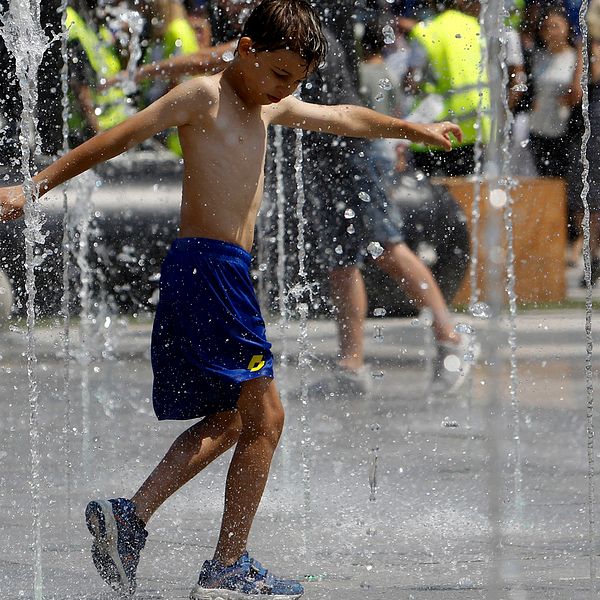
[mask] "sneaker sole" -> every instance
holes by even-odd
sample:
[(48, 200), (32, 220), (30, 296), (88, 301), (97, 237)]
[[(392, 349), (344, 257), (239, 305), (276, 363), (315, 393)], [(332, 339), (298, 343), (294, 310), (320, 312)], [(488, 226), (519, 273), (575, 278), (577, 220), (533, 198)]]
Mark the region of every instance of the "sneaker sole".
[(109, 557), (115, 567), (120, 579), (116, 587), (112, 583), (108, 584), (117, 591), (129, 596), (131, 595), (128, 580), (121, 560), (118, 551), (118, 530), (112, 509), (112, 504), (106, 500), (90, 501), (85, 510), (86, 524), (88, 529), (96, 541), (97, 546)]
[(278, 595), (262, 594), (256, 595), (248, 594), (231, 590), (213, 589), (203, 588), (197, 585), (190, 592), (189, 600), (247, 600), (254, 597), (263, 598), (266, 600), (296, 600), (301, 597), (304, 593), (289, 595)]

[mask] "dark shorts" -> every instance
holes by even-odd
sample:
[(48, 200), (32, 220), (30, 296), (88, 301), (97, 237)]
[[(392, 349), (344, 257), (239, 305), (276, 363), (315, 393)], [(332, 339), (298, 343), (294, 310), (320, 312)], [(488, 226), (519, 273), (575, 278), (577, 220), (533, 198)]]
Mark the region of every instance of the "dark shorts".
[(324, 210), (322, 214), (323, 238), (331, 241), (326, 253), (330, 258), (330, 266), (334, 268), (359, 265), (369, 256), (368, 247), (374, 241), (382, 246), (392, 245), (404, 242), (404, 235), (401, 229), (388, 213), (388, 204), (385, 188), (385, 175), (381, 170), (370, 146), (365, 144), (355, 148), (351, 146), (346, 150), (339, 147), (330, 147), (315, 158), (315, 162), (318, 166), (314, 180), (310, 185), (313, 194), (320, 196), (324, 195)]
[(154, 409), (158, 419), (193, 419), (236, 408), (243, 382), (260, 377), (273, 377), (273, 357), (249, 271), (251, 255), (239, 246), (222, 241), (202, 238), (181, 238), (174, 241), (162, 267), (160, 285), (160, 297), (153, 327), (151, 356), (154, 375), (153, 396)]

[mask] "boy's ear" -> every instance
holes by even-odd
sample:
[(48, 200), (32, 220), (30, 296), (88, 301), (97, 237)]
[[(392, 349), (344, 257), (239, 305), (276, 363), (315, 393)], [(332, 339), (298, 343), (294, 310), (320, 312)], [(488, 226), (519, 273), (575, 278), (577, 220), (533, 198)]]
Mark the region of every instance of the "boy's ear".
[(253, 53), (253, 40), (249, 37), (245, 36), (240, 38), (237, 48), (238, 54), (243, 57), (246, 57)]

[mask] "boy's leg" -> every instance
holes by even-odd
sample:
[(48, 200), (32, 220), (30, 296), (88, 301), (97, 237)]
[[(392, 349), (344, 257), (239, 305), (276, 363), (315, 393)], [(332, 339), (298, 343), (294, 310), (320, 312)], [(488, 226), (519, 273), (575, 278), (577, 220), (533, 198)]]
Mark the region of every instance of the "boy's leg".
[(131, 499), (135, 506), (137, 516), (146, 523), (160, 506), (173, 494), (215, 459), (237, 442), (241, 428), (240, 414), (234, 410), (208, 416), (185, 431), (176, 439), (161, 461)]
[(147, 534), (145, 524), (159, 505), (214, 459), (235, 443), (239, 434), (240, 417), (235, 410), (209, 417), (191, 427), (177, 439), (161, 462), (136, 494), (133, 501), (125, 498), (91, 501), (86, 508), (86, 524), (93, 537), (92, 558), (100, 575), (106, 583), (122, 594), (132, 595), (136, 587), (136, 573), (141, 551), (144, 547)]
[(243, 384), (238, 406), (238, 410), (241, 420), (241, 432), (228, 472), (226, 486), (224, 511), (220, 534), (215, 553), (214, 559), (223, 565), (231, 565), (237, 561), (246, 549), (247, 538), (267, 480), (272, 458), (282, 432), (284, 420), (284, 411), (274, 381), (266, 378), (256, 378)]
[(437, 342), (451, 342), (458, 343), (459, 339), (453, 328), (446, 302), (430, 270), (412, 251), (406, 244), (401, 243), (385, 247), (383, 254), (375, 260), (375, 264), (392, 278), (412, 297), (431, 310), (433, 314), (433, 331)]
[(331, 270), (329, 275), (330, 285), (330, 296), (334, 305), (337, 324), (340, 349), (340, 365), (353, 370), (361, 368), (364, 362), (364, 323), (367, 312), (367, 293), (362, 275), (358, 266), (350, 266), (346, 267), (337, 267)]

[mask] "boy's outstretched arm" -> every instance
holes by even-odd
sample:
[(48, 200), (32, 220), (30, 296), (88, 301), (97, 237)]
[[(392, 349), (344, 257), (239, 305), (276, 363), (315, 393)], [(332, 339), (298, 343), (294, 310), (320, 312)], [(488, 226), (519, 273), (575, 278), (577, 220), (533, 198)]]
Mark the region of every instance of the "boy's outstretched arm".
[[(202, 103), (199, 97), (198, 87), (191, 82), (187, 82), (177, 87), (148, 107), (113, 128), (95, 136), (64, 155), (32, 178), (38, 188), (40, 197), (48, 191), (98, 164), (114, 157), (135, 146), (164, 129), (189, 123), (195, 110), (196, 114)], [(22, 186), (0, 188), (0, 221), (7, 221), (21, 216), (25, 202), (25, 196)]]
[(351, 137), (376, 138), (389, 138), (406, 139), (431, 146), (437, 146), (449, 151), (452, 147), (451, 134), (461, 141), (462, 133), (458, 125), (448, 122), (425, 124), (413, 123), (384, 115), (368, 108), (352, 105), (322, 105), (303, 102), (290, 95), (278, 103), (265, 107), (265, 113), (270, 123), (274, 124)]

